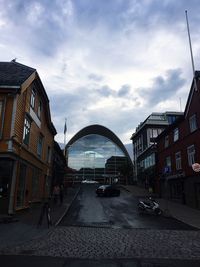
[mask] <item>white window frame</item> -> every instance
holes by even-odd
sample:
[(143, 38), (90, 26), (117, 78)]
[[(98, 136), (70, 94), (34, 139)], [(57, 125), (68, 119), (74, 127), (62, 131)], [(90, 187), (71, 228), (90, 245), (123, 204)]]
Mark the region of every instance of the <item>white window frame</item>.
[(188, 147), (187, 148), (188, 162), (189, 166), (192, 166), (193, 163), (194, 165), (195, 161), (195, 147), (196, 146), (192, 145)]
[(47, 163), (50, 163), (51, 161), (51, 148), (49, 145), (47, 148)]
[(181, 170), (182, 169), (181, 158), (181, 152), (180, 151), (176, 153), (175, 154), (176, 168), (176, 170)]
[(180, 129), (176, 128), (174, 130), (174, 136), (173, 134), (174, 138), (174, 142), (177, 142), (175, 141), (179, 140), (179, 130)]
[(190, 132), (194, 132), (198, 127), (197, 128), (197, 123), (196, 114), (193, 114), (189, 119)]
[(30, 105), (33, 110), (35, 107), (36, 91), (34, 88), (32, 88), (31, 93)]
[(42, 105), (42, 101), (40, 100), (38, 105), (38, 109), (37, 114), (39, 119), (41, 119)]
[(30, 134), (31, 127), (31, 123), (30, 119), (26, 116), (24, 122), (23, 137), (23, 143), (27, 144), (27, 145), (29, 144)]

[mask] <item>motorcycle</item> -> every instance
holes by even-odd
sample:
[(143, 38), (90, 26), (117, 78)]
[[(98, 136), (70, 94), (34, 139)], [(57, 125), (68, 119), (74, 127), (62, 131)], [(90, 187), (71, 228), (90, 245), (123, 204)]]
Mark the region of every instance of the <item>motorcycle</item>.
[(160, 215), (162, 214), (162, 210), (160, 209), (159, 205), (155, 200), (150, 197), (149, 196), (148, 200), (139, 200), (138, 207), (139, 214), (140, 213), (152, 213), (156, 215)]

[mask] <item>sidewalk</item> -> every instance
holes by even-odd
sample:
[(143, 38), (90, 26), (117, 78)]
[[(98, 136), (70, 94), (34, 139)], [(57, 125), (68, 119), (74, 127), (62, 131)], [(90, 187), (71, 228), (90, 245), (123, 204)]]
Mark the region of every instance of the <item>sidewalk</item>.
[(13, 220), (7, 223), (0, 223), (0, 248), (3, 247), (12, 245), (16, 244), (36, 238), (41, 237), (51, 230), (53, 226), (56, 226), (58, 225), (60, 221), (64, 216), (67, 212), (71, 205), (74, 199), (77, 195), (79, 191), (80, 187), (71, 187), (67, 189), (67, 193), (64, 197), (63, 204), (61, 205), (52, 203), (54, 202), (52, 200), (50, 204), (52, 225), (48, 228), (46, 216), (44, 216), (42, 224), (37, 227), (40, 216), (42, 207), (42, 203), (38, 204), (34, 204), (29, 210), (25, 210), (21, 212), (19, 212), (13, 216)]
[[(194, 209), (188, 206), (173, 202), (173, 201), (160, 198), (157, 199), (160, 205), (160, 208), (164, 211), (164, 215), (174, 217), (174, 218), (187, 224), (197, 228), (200, 229), (200, 210)], [(145, 189), (136, 186), (130, 185), (126, 185), (128, 186), (123, 186), (123, 188), (131, 193), (136, 197), (147, 197), (149, 196), (149, 192)]]

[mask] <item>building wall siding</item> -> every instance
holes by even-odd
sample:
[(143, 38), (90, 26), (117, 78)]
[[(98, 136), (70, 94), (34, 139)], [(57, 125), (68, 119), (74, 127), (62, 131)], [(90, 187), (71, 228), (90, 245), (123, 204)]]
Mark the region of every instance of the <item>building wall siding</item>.
[[(5, 116), (2, 139), (0, 139), (0, 153), (6, 157), (9, 158), (15, 159), (16, 165), (16, 178), (14, 198), (14, 210), (28, 207), (30, 202), (40, 201), (47, 196), (48, 191), (45, 186), (46, 178), (52, 176), (52, 160), (47, 163), (47, 157), (48, 145), (51, 149), (51, 153), (53, 152), (54, 140), (54, 131), (52, 129), (48, 107), (48, 100), (44, 93), (42, 93), (38, 82), (32, 81), (31, 85), (27, 83), (27, 88), (23, 87), (23, 90), (17, 96), (17, 100), (16, 113), (14, 127), (13, 144), (14, 150), (8, 153), (8, 142), (10, 138), (13, 103), (14, 97), (8, 96), (8, 94), (0, 94), (0, 99), (6, 97), (7, 101), (6, 103)], [(35, 115), (36, 117), (39, 103), (41, 100), (42, 104), (41, 120), (40, 127), (33, 119), (31, 125), (30, 136), (28, 145), (23, 143), (24, 120), (26, 115), (30, 116), (30, 104), (31, 92), (33, 85), (36, 90), (36, 98)], [(17, 199), (18, 187), (22, 178), (25, 178), (25, 190), (24, 201), (22, 207), (17, 207)], [(32, 198), (32, 188), (35, 170), (39, 172), (39, 180), (38, 195)], [(38, 138), (41, 133), (43, 136), (43, 144), (41, 157), (37, 155)], [(26, 165), (26, 170), (25, 177), (20, 177), (19, 173), (21, 164)]]

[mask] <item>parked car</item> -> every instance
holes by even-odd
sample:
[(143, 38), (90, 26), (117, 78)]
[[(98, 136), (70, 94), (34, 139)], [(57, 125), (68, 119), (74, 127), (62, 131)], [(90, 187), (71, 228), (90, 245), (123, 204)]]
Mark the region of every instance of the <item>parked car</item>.
[(98, 196), (120, 196), (120, 189), (113, 185), (103, 185), (99, 186), (96, 190), (97, 197)]
[(80, 183), (91, 184), (97, 184), (98, 182), (99, 181), (91, 180), (84, 180)]

